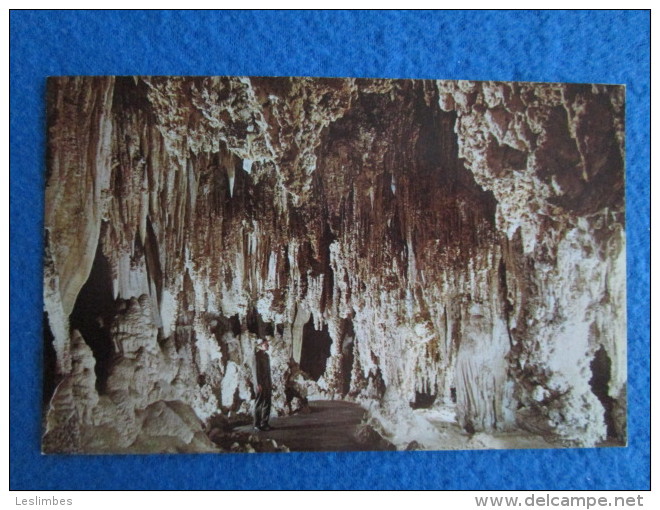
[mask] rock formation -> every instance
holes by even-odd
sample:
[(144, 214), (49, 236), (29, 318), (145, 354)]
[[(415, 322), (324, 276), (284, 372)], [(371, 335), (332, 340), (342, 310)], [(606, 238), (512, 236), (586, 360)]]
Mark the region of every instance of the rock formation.
[(369, 412), (371, 426), (399, 446), (435, 447), (420, 436), (420, 410), (449, 414), (465, 435), (519, 432), (540, 435), (558, 445), (592, 445), (626, 441), (626, 322), (624, 200), (624, 90), (618, 86), (365, 79), (150, 77), (70, 77), (49, 79), (44, 292), (45, 411), (43, 449), (49, 452), (218, 451), (227, 440), (209, 441), (211, 424), (249, 420), (254, 390), (249, 367), (256, 337), (270, 338), (276, 412), (281, 415), (305, 410), (309, 399), (345, 399), (361, 403)]

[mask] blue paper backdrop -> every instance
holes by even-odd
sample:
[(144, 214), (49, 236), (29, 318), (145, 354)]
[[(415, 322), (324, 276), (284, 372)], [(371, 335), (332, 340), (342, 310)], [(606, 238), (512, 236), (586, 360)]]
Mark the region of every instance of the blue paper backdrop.
[[(644, 12), (85, 12), (12, 11), (10, 15), (11, 166), (10, 189), (10, 363), (10, 488), (15, 489), (157, 489), (283, 488), (584, 489), (644, 489), (650, 486), (649, 376), (650, 172), (650, 14)], [(629, 354), (629, 444), (628, 448), (508, 451), (348, 453), (297, 453), (282, 455), (44, 456), (40, 454), (42, 279), (42, 244), (45, 137), (45, 76), (82, 74), (243, 75), (426, 78), (619, 83), (627, 86), (627, 163)]]

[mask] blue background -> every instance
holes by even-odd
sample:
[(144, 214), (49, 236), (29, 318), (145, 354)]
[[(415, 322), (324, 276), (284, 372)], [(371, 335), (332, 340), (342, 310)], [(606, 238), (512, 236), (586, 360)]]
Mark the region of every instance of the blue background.
[[(290, 488), (579, 489), (645, 489), (650, 487), (650, 308), (650, 16), (648, 12), (85, 12), (11, 11), (10, 16), (10, 167), (10, 489), (151, 489)], [(41, 456), (40, 447), (42, 324), (42, 244), (45, 141), (45, 76), (82, 74), (243, 75), (423, 78), (617, 83), (627, 85), (627, 232), (628, 246), (629, 444), (628, 448), (524, 451), (309, 453), (247, 455)]]

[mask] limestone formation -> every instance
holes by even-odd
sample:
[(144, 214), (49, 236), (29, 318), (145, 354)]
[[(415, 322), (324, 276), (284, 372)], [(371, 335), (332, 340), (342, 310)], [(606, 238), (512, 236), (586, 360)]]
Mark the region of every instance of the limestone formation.
[(619, 86), (416, 80), (215, 77), (61, 77), (48, 79), (48, 141), (46, 187), (44, 297), (45, 404), (43, 449), (47, 452), (182, 452), (287, 450), (234, 434), (229, 425), (248, 422), (255, 391), (250, 369), (256, 338), (270, 339), (275, 414), (304, 413), (311, 399), (342, 399), (357, 402), (369, 411), (367, 427), (401, 449), (498, 447), (502, 444), (532, 445), (535, 436), (555, 447), (626, 443), (626, 317), (624, 192), (624, 89)]

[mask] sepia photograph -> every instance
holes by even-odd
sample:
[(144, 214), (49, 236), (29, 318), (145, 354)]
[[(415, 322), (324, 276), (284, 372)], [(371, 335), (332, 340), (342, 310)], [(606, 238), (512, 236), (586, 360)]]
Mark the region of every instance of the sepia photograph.
[(627, 442), (627, 363), (625, 189), (625, 86), (597, 84), (299, 77), (51, 76), (46, 85), (46, 162), (44, 230), (42, 453), (50, 454), (250, 453), (312, 451), (535, 449), (626, 446)]

